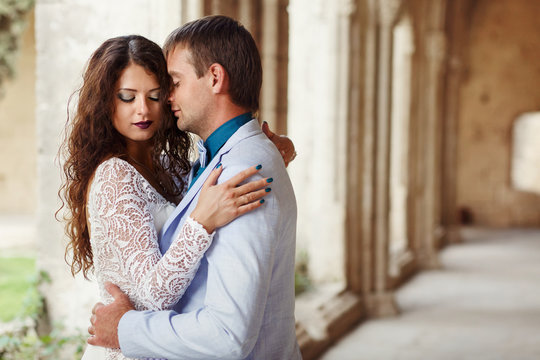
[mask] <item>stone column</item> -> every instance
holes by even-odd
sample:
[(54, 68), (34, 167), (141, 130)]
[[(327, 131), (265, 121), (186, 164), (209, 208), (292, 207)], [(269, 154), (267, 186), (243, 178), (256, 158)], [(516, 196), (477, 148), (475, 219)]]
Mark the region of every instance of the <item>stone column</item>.
[(367, 303), (367, 310), (371, 316), (385, 316), (397, 314), (397, 307), (395, 303), (393, 292), (389, 289), (388, 279), (389, 247), (389, 180), (390, 158), (390, 131), (392, 64), (392, 28), (401, 5), (401, 0), (378, 0), (377, 4), (378, 10), (378, 61), (377, 86), (377, 96), (376, 107), (377, 111), (375, 137), (374, 219), (373, 243), (374, 263), (374, 278), (373, 291), (369, 296)]
[(288, 83), (288, 55), (289, 51), (288, 47), (289, 43), (288, 18), (287, 10), (288, 0), (264, 0), (262, 3), (262, 28), (261, 51), (264, 75), (263, 87), (261, 95), (261, 119), (268, 121), (272, 128), (279, 134), (287, 134), (287, 105)]
[(447, 25), (448, 43), (446, 73), (445, 77), (443, 125), (443, 159), (441, 186), (444, 190), (442, 194), (442, 206), (441, 210), (442, 222), (445, 227), (446, 241), (450, 243), (456, 243), (461, 241), (459, 233), (459, 221), (457, 203), (457, 185), (458, 121), (460, 102), (460, 92), (461, 84), (466, 73), (464, 62), (467, 56), (466, 52), (472, 13), (476, 2), (465, 0), (456, 0), (448, 2), (446, 19)]
[(36, 37), (37, 57), (36, 112), (38, 147), (38, 197), (36, 202), (38, 225), (38, 267), (48, 272), (52, 278), (52, 284), (44, 287), (49, 312), (52, 321), (63, 321), (68, 329), (79, 328), (85, 330), (88, 325), (88, 319), (92, 305), (97, 299), (97, 288), (93, 282), (85, 281), (80, 275), (73, 279), (64, 260), (66, 240), (63, 234), (63, 225), (54, 219), (54, 213), (60, 206), (57, 192), (60, 185), (60, 171), (56, 156), (61, 141), (66, 120), (66, 111), (68, 99), (81, 83), (81, 75), (86, 62), (93, 51), (106, 39), (115, 36), (136, 33), (146, 36), (160, 44), (164, 41), (166, 35), (180, 23), (180, 0), (173, 0), (156, 2), (149, 0), (127, 0), (103, 2), (88, 0), (69, 2), (58, 0), (38, 0), (36, 6)]
[(350, 18), (353, 7), (351, 1), (326, 1), (292, 0), (289, 6), (290, 29), (289, 64), (289, 94), (288, 127), (290, 137), (294, 139), (298, 154), (298, 161), (293, 162), (289, 167), (297, 198), (299, 213), (297, 239), (299, 251), (308, 251), (310, 276), (317, 282), (343, 281), (344, 277), (342, 265), (344, 260), (344, 236), (346, 201), (346, 186), (348, 174), (346, 149), (349, 89)]
[(347, 179), (346, 260), (347, 286), (351, 291), (361, 294), (369, 294), (372, 288), (373, 278), (373, 199), (375, 118), (377, 49), (376, 43), (377, 35), (376, 7), (375, 0), (357, 1), (357, 7), (351, 23), (351, 59), (350, 74), (351, 82), (348, 129), (348, 158), (347, 167), (349, 171)]
[(260, 51), (263, 70), (263, 82), (261, 92), (259, 118), (263, 121), (267, 121), (273, 131), (279, 134), (287, 134), (287, 128), (288, 56), (288, 17), (287, 10), (288, 0), (203, 0), (203, 15), (221, 14), (232, 17), (240, 21), (250, 32), (256, 41)]
[(179, 26), (188, 22), (194, 20), (203, 16), (204, 10), (204, 4), (203, 0), (181, 0), (181, 22), (175, 26)]
[(421, 88), (419, 92), (420, 100), (420, 126), (422, 145), (418, 160), (423, 163), (423, 171), (422, 176), (424, 184), (421, 206), (423, 215), (419, 219), (419, 247), (417, 255), (420, 266), (424, 268), (436, 268), (440, 266), (437, 253), (438, 244), (442, 237), (443, 233), (441, 226), (441, 200), (442, 196), (440, 166), (442, 155), (442, 98), (443, 70), (445, 55), (446, 40), (443, 29), (445, 8), (443, 0), (426, 2), (424, 21), (424, 31), (422, 35), (423, 45), (423, 56), (420, 63), (422, 64)]

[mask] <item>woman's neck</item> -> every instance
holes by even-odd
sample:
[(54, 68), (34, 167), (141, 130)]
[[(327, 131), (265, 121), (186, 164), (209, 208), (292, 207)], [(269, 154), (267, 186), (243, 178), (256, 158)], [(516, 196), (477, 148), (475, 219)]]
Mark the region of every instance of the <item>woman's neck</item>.
[(127, 144), (126, 149), (126, 154), (129, 159), (139, 165), (146, 167), (151, 171), (153, 167), (152, 155), (153, 145), (151, 144), (134, 143), (132, 142)]

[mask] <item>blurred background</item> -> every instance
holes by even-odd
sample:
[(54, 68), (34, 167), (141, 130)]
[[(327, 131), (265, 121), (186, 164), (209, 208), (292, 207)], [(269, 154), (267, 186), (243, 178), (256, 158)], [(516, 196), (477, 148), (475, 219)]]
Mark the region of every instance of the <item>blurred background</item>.
[(260, 119), (268, 121), (272, 129), (293, 139), (299, 157), (288, 167), (295, 189), (299, 210), (297, 242), (297, 334), (305, 359), (540, 359), (540, 287), (537, 280), (540, 275), (540, 82), (540, 0), (119, 0), (0, 0), (0, 310), (0, 358), (9, 358), (18, 351), (12, 340), (33, 331), (50, 339), (29, 341), (28, 352), (48, 359), (45, 348), (71, 360), (73, 351), (62, 350), (62, 342), (80, 347), (93, 303), (98, 299), (95, 283), (71, 275), (64, 259), (63, 225), (53, 217), (59, 206), (60, 167), (56, 158), (67, 118), (68, 99), (81, 83), (82, 72), (89, 55), (108, 37), (138, 33), (161, 44), (174, 28), (192, 19), (211, 14), (226, 14), (239, 20), (251, 31), (260, 48), (264, 72)]

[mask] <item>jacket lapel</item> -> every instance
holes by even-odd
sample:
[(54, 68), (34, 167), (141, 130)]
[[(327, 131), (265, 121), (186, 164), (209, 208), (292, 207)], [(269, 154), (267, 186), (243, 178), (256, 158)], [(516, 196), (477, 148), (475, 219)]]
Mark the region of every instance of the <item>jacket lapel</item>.
[[(199, 192), (211, 172), (221, 161), (222, 157), (226, 154), (237, 144), (241, 141), (252, 136), (262, 133), (259, 123), (256, 119), (253, 119), (241, 127), (232, 135), (214, 157), (203, 172), (187, 192), (172, 214), (164, 225), (160, 233), (160, 239), (164, 239), (165, 235), (174, 234), (176, 227), (180, 225), (180, 220), (191, 203), (193, 199)], [(190, 174), (190, 180), (194, 174)]]

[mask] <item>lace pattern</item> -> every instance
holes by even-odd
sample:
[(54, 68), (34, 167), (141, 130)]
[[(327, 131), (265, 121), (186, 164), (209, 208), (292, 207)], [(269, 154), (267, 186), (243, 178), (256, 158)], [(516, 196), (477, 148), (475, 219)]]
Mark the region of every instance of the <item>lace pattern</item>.
[[(99, 286), (101, 299), (106, 304), (113, 300), (104, 288), (105, 282), (109, 281), (117, 285), (127, 294), (137, 310), (158, 310), (169, 309), (179, 300), (195, 275), (202, 257), (210, 245), (213, 237), (207, 233), (205, 229), (192, 218), (188, 218), (182, 228), (179, 236), (163, 256), (160, 252), (154, 218), (158, 212), (164, 211), (174, 205), (166, 201), (129, 163), (117, 158), (112, 158), (105, 161), (97, 168), (88, 197), (88, 217), (90, 225), (92, 250), (94, 259), (95, 273)], [(107, 359), (125, 359), (118, 349), (107, 352)]]

